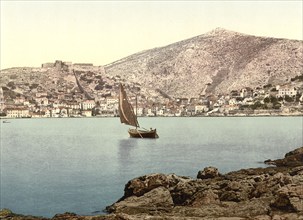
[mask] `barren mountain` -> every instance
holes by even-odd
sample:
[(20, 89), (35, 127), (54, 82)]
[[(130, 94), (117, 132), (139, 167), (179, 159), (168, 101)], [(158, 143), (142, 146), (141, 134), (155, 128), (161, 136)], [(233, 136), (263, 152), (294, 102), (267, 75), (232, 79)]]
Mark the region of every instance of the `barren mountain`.
[(216, 94), (229, 92), (235, 89), (240, 89), (244, 87), (261, 87), (267, 84), (281, 84), (287, 82), (293, 77), (302, 74), (303, 68), (303, 41), (252, 36), (217, 28), (211, 32), (166, 46), (137, 53), (112, 63), (105, 66), (106, 75), (111, 76), (118, 76), (131, 83), (140, 83), (141, 87), (152, 88), (156, 89), (162, 93), (174, 98), (181, 97), (196, 97), (203, 94), (212, 93)]
[[(72, 64), (68, 62), (56, 61), (40, 68), (13, 68), (1, 70), (1, 77), (0, 86), (8, 88), (14, 92), (30, 96), (35, 96), (36, 90), (50, 93), (74, 93), (79, 86), (91, 97), (117, 95), (118, 86), (121, 81), (133, 94), (139, 92), (142, 97), (151, 98), (155, 101), (168, 97), (175, 98), (189, 98), (207, 94), (227, 94), (234, 90), (238, 90), (246, 87), (255, 88), (270, 84), (275, 85), (289, 82), (291, 78), (303, 74), (303, 41), (252, 36), (217, 28), (211, 32), (162, 47), (147, 50), (134, 54), (105, 66), (96, 66), (85, 64)], [(75, 75), (79, 78), (76, 84)]]

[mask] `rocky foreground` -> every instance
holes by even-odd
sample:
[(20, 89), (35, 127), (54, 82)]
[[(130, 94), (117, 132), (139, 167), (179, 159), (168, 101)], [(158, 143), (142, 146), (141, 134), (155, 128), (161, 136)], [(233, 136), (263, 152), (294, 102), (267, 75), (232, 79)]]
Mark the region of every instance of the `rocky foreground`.
[[(82, 220), (135, 220), (148, 219), (153, 220), (160, 219), (175, 220), (188, 219), (192, 220), (201, 219), (240, 220), (245, 219), (268, 220), (303, 220), (303, 146), (286, 154), (283, 159), (264, 161), (267, 163), (276, 166), (274, 167), (245, 169), (224, 174), (220, 174), (216, 168), (212, 167), (208, 167), (198, 172), (196, 179), (171, 174), (167, 175), (163, 174), (152, 174), (139, 177), (129, 181), (126, 185), (124, 195), (121, 199), (112, 205), (107, 207), (107, 210), (110, 214), (103, 216), (81, 216), (71, 213), (67, 213), (55, 215), (51, 220), (61, 220), (65, 219)], [(0, 219), (8, 219), (17, 220), (25, 219), (46, 220), (47, 218), (17, 215), (6, 209), (0, 212)]]

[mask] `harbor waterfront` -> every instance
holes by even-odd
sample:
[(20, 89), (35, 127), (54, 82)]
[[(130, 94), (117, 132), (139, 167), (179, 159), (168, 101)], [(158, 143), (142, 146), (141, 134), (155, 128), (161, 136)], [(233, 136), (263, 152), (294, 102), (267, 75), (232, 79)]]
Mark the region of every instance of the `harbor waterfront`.
[(9, 119), (9, 123), (1, 123), (1, 208), (8, 208), (17, 213), (50, 217), (57, 213), (74, 212), (78, 214), (89, 215), (99, 212), (122, 196), (125, 183), (132, 178), (149, 173), (175, 173), (179, 175), (195, 177), (198, 170), (208, 166), (215, 166), (222, 173), (243, 168), (256, 167), (265, 167), (264, 160), (284, 157), (284, 153), (303, 145), (302, 129), (303, 125), (303, 117), (201, 117), (179, 118), (144, 118), (140, 119), (142, 126), (146, 124), (157, 128), (160, 138), (147, 140), (129, 138), (126, 133), (127, 126), (121, 125), (118, 118), (81, 118), (41, 119)]

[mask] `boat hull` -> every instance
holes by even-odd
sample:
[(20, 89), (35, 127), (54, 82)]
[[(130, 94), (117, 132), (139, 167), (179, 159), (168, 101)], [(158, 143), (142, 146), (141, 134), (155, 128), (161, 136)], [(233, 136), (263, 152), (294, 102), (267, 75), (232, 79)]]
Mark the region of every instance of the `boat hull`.
[(129, 129), (128, 132), (130, 136), (130, 137), (135, 138), (158, 138), (159, 136), (157, 134), (156, 129), (148, 130), (150, 131), (146, 130), (141, 130), (133, 129)]

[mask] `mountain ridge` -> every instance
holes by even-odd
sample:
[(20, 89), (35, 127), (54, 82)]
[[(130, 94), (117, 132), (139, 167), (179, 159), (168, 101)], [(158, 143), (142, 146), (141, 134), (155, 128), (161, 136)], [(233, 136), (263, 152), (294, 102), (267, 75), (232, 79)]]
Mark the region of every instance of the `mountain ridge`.
[[(278, 38), (258, 37), (228, 30), (220, 28), (217, 28), (209, 32), (165, 46), (142, 51), (131, 55), (104, 66), (106, 73), (111, 76), (119, 75), (132, 82), (139, 82), (148, 88), (154, 81), (158, 84), (151, 86), (160, 90), (173, 97), (194, 97), (207, 93), (223, 93), (243, 87), (251, 86), (255, 87), (264, 85), (264, 83), (282, 83), (290, 78), (300, 74), (303, 66), (302, 59), (303, 55), (302, 41)], [(195, 85), (196, 89), (191, 88)]]

